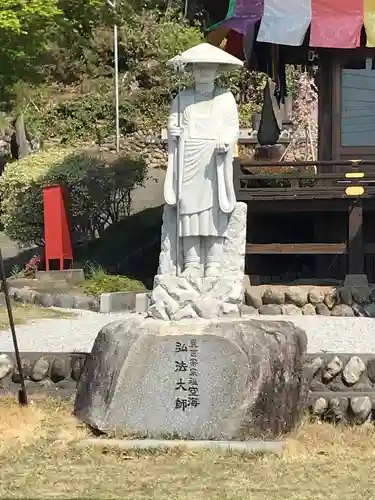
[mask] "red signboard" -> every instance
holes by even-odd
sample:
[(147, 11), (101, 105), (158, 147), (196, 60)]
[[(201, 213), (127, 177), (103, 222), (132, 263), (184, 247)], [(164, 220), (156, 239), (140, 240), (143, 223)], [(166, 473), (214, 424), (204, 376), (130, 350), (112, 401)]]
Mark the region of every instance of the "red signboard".
[(69, 261), (71, 267), (73, 260), (72, 248), (66, 209), (64, 201), (64, 196), (62, 187), (57, 185), (43, 188), (44, 210), (45, 255), (46, 265), (46, 270), (50, 271), (50, 261), (55, 260), (59, 260), (59, 269), (63, 270), (65, 266), (65, 262)]

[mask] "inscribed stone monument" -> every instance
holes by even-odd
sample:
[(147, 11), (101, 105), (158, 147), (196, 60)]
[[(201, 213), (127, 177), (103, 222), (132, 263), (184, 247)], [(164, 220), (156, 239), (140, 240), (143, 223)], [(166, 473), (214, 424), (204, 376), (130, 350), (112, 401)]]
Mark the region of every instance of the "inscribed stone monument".
[(306, 334), (291, 323), (236, 319), (220, 319), (215, 322), (199, 319), (193, 322), (186, 320), (177, 323), (134, 317), (134, 319), (113, 323), (103, 328), (98, 336), (79, 383), (75, 412), (81, 420), (104, 432), (120, 432), (152, 437), (173, 437), (204, 439), (239, 440), (266, 435), (273, 436), (289, 431), (298, 420), (307, 394), (302, 372), (303, 357), (306, 349)]

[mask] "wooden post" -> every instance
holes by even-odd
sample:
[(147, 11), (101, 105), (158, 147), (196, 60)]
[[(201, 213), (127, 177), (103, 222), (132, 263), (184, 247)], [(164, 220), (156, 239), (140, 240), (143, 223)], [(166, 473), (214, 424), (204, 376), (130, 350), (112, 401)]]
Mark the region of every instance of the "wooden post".
[(349, 208), (348, 233), (347, 249), (348, 261), (348, 274), (364, 274), (364, 254), (363, 231), (363, 209), (361, 199), (352, 204)]

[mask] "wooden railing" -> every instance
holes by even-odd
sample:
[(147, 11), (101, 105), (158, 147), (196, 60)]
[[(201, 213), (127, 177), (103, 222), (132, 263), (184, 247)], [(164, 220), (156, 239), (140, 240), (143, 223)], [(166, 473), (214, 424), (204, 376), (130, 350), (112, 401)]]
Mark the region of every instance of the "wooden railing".
[[(291, 162), (267, 163), (255, 163), (236, 160), (234, 167), (234, 178), (237, 201), (288, 199), (320, 199), (345, 198), (352, 196), (371, 197), (375, 196), (375, 161), (363, 160), (341, 161)], [(259, 173), (260, 168), (268, 171)]]

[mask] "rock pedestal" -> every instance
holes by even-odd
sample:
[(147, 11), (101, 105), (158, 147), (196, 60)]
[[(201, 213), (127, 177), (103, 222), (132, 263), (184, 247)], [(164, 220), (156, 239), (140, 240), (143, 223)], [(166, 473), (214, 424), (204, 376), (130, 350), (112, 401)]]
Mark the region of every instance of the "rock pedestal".
[[(239, 307), (243, 301), (244, 285), (244, 272), (246, 237), (247, 204), (243, 203), (236, 203), (235, 209), (230, 216), (228, 230), (228, 236), (225, 240), (222, 263), (219, 278), (187, 278), (176, 275), (176, 210), (166, 204), (164, 208), (160, 256), (158, 273), (154, 280), (154, 285), (148, 313), (149, 317), (165, 320), (178, 320), (198, 317), (207, 319), (225, 315), (240, 316)], [(183, 257), (181, 253), (179, 263), (183, 262)]]
[(297, 423), (307, 395), (307, 386), (302, 375), (302, 364), (306, 346), (306, 334), (289, 322), (267, 322), (255, 320), (230, 319), (182, 321), (178, 323), (133, 317), (135, 319), (112, 323), (103, 328), (97, 338), (80, 380), (75, 406), (75, 416), (93, 427), (105, 432), (118, 432), (158, 438), (173, 437), (196, 439), (243, 440), (253, 437), (275, 436), (288, 431)]

